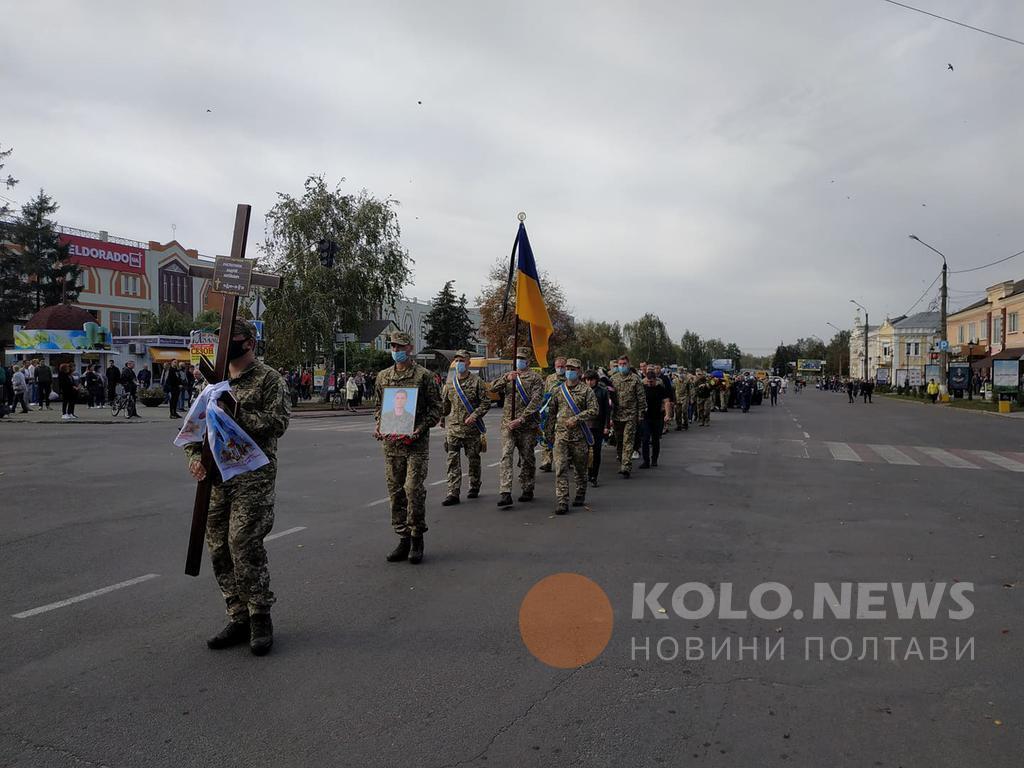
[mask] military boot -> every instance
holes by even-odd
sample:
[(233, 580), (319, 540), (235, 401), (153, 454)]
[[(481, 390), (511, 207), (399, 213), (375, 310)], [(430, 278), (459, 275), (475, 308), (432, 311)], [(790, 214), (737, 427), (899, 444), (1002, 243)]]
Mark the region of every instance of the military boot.
[(408, 561), (413, 564), (420, 564), (423, 559), (424, 541), (422, 536), (417, 537), (412, 537), (411, 542), (411, 550), (408, 557)]
[(458, 495), (450, 494), (441, 502), (442, 506), (451, 506), (456, 505), (460, 503), (460, 499)]
[(505, 507), (510, 506), (514, 503), (512, 498), (511, 493), (506, 492), (501, 494), (497, 504), (498, 507)]
[(524, 490), (521, 495), (518, 499), (521, 502), (531, 502), (534, 498), (534, 494), (533, 490)]
[(468, 491), (467, 496), (468, 499), (474, 499), (479, 497), (479, 488), (473, 488)]
[(396, 547), (386, 558), (388, 562), (399, 562), (407, 559), (410, 551), (411, 542), (410, 541), (410, 537), (405, 536), (400, 538), (398, 545)]
[(581, 494), (577, 494), (572, 503), (572, 506), (577, 507), (581, 507), (585, 505), (585, 496)]
[(568, 507), (560, 504), (556, 509), (555, 512), (556, 515), (566, 515), (568, 512)]
[(251, 652), (255, 655), (260, 656), (266, 655), (270, 651), (273, 644), (273, 628), (270, 613), (263, 613), (261, 614), (253, 614), (250, 621), (251, 627), (251, 631), (249, 643)]
[(207, 644), (210, 649), (219, 650), (241, 644), (249, 640), (250, 636), (250, 623), (248, 618), (241, 620), (232, 620), (216, 635), (207, 640)]

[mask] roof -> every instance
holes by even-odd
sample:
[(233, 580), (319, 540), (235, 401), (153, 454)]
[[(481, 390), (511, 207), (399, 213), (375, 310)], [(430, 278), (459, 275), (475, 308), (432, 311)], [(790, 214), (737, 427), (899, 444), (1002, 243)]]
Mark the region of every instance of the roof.
[(397, 324), (393, 320), (387, 319), (379, 319), (364, 323), (360, 329), (358, 337), (360, 343), (372, 343), (386, 330), (393, 325), (397, 328)]
[(921, 312), (909, 316), (893, 324), (895, 328), (919, 328), (940, 329), (941, 325), (941, 312)]
[(990, 303), (987, 298), (985, 298), (951, 313), (947, 317), (947, 319), (962, 313), (982, 307)]
[(82, 330), (85, 323), (96, 322), (95, 317), (89, 312), (81, 308), (68, 304), (60, 304), (43, 308), (34, 314), (23, 327), (27, 330)]

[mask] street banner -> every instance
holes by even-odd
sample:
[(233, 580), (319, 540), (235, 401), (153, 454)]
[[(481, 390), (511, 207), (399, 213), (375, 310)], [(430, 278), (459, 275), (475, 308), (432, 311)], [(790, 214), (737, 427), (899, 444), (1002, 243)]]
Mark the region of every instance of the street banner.
[(204, 356), (212, 363), (216, 359), (217, 335), (214, 333), (198, 330), (194, 330), (190, 332), (190, 361), (192, 365), (198, 367), (202, 356)]
[(1019, 360), (1015, 358), (1008, 360), (993, 360), (992, 378), (993, 392), (997, 393), (1017, 393), (1019, 386), (1018, 372), (1019, 368)]
[(908, 376), (908, 385), (914, 387), (922, 386), (924, 382), (923, 379), (923, 371), (919, 368), (911, 368), (907, 370)]
[(949, 364), (949, 375), (948, 386), (950, 390), (961, 390), (965, 391), (968, 389), (970, 380), (970, 364), (965, 362), (954, 362)]
[(811, 372), (820, 373), (823, 369), (824, 361), (811, 359), (798, 359), (797, 364), (797, 370), (801, 372)]
[(319, 390), (323, 387), (326, 376), (326, 366), (318, 366), (314, 368), (313, 383), (315, 388)]
[(925, 366), (925, 383), (929, 382), (934, 379), (937, 383), (941, 383), (941, 367), (936, 364), (930, 364)]
[(732, 359), (713, 359), (711, 362), (711, 370), (719, 370), (725, 372), (730, 372), (734, 370), (734, 364)]
[(876, 382), (880, 385), (884, 385), (889, 383), (890, 375), (890, 370), (887, 368), (879, 368), (876, 372)]

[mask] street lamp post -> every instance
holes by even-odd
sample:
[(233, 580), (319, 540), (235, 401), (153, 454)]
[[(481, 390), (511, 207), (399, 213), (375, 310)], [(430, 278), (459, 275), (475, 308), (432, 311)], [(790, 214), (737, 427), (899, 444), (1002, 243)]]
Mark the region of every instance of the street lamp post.
[(863, 380), (866, 381), (868, 377), (868, 340), (869, 334), (868, 311), (865, 307), (855, 300), (852, 299), (849, 301), (865, 311), (864, 338), (864, 375)]
[[(838, 370), (839, 377), (842, 377), (842, 350), (840, 346), (839, 372)], [(839, 332), (841, 338), (842, 330), (830, 322), (826, 321), (827, 326), (828, 325), (838, 332)]]
[(944, 254), (912, 233), (909, 238), (915, 240), (940, 256), (943, 260), (942, 271), (941, 304), (940, 314), (941, 334), (941, 341), (946, 342), (947, 349), (940, 350), (941, 356), (941, 375), (940, 390), (948, 391), (947, 385), (948, 379), (948, 355), (947, 320), (947, 306), (948, 298), (947, 277), (948, 271), (946, 258)]

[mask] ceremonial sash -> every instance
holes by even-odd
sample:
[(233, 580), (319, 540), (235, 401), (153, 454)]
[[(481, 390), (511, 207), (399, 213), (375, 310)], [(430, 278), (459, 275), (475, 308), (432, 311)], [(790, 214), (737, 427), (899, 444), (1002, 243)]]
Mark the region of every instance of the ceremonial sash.
[[(469, 415), (473, 415), (474, 409), (459, 382), (457, 373), (453, 378), (454, 387), (457, 394)], [(481, 434), (486, 433), (486, 428), (481, 418), (477, 418), (474, 422)]]
[[(581, 412), (581, 410), (566, 385), (563, 381), (559, 388), (567, 404), (574, 415), (578, 417)], [(593, 446), (594, 442), (594, 437), (588, 425), (582, 421), (577, 422), (588, 445)]]
[(516, 389), (520, 396), (524, 405), (528, 405), (530, 401), (530, 397), (529, 397), (518, 376), (514, 378)]

